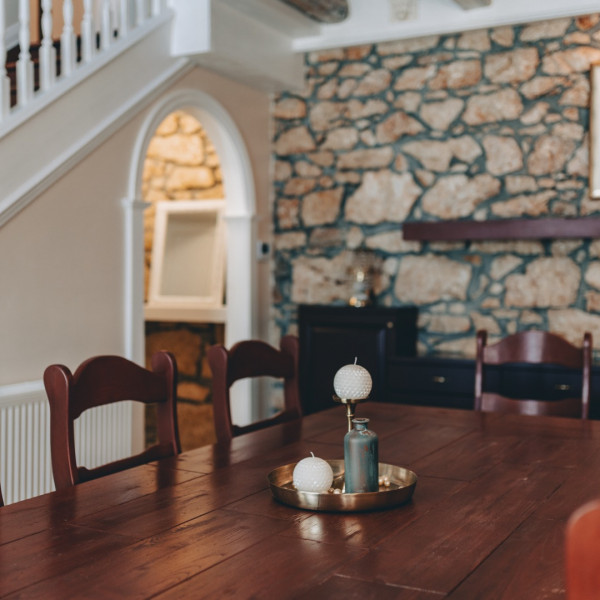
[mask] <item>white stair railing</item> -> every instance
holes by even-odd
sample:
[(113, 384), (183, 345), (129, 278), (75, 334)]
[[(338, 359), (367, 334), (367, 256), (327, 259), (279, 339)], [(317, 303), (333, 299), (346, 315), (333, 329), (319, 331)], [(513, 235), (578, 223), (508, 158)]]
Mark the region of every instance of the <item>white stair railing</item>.
[(19, 43), (20, 49), (16, 67), (17, 93), (17, 102), (19, 106), (24, 106), (32, 99), (34, 88), (34, 79), (33, 64), (30, 53), (30, 13), (29, 0), (19, 0)]
[[(33, 104), (42, 106), (44, 96), (50, 100), (59, 96), (54, 91), (56, 87), (65, 85), (76, 77), (84, 77), (91, 72), (89, 66), (97, 62), (99, 67), (104, 54), (109, 53), (111, 57), (121, 51), (115, 45), (134, 43), (145, 30), (141, 28), (147, 25), (151, 28), (151, 20), (161, 16), (167, 11), (165, 0), (58, 0), (41, 0), (39, 62), (38, 83), (34, 91), (34, 58), (36, 53), (31, 50), (30, 43), (32, 27), (30, 8), (30, 0), (18, 0), (18, 23), (7, 23), (7, 7), (12, 6), (15, 0), (0, 0), (0, 135), (4, 125), (10, 122), (11, 117)], [(52, 39), (53, 23), (57, 12), (62, 13), (63, 25), (59, 40)], [(74, 1), (78, 3), (82, 1), (83, 11), (81, 22), (75, 22)], [(60, 76), (57, 75), (57, 47), (60, 47)], [(77, 55), (77, 37), (80, 33), (80, 59)], [(16, 30), (18, 26), (18, 58), (14, 64), (17, 47)], [(7, 34), (8, 30), (16, 32), (9, 43)], [(125, 40), (132, 36), (131, 42)]]
[(101, 50), (107, 50), (111, 44), (112, 39), (111, 12), (110, 0), (102, 0), (101, 9), (101, 29), (100, 38)]
[(92, 15), (92, 0), (83, 0), (84, 12), (81, 27), (82, 62), (89, 63), (93, 58), (96, 43), (94, 25)]
[(140, 26), (146, 17), (146, 0), (136, 0), (136, 26)]
[(41, 24), (42, 34), (42, 40), (39, 54), (40, 84), (41, 91), (47, 91), (54, 85), (56, 78), (56, 52), (52, 40), (52, 26), (53, 22), (52, 13), (52, 0), (42, 0), (41, 4), (42, 12)]
[[(1, 60), (0, 65), (0, 122), (6, 118), (9, 112), (10, 106), (10, 80), (7, 74), (5, 64), (5, 60)], [(0, 59), (7, 57), (6, 38), (5, 7), (2, 5), (0, 12)]]
[(161, 13), (163, 8), (163, 4), (162, 0), (152, 0), (151, 11), (152, 16), (157, 16)]
[(127, 34), (129, 30), (129, 4), (128, 0), (118, 0), (119, 4), (119, 35), (118, 33), (120, 39), (124, 38)]
[(64, 0), (63, 5), (63, 28), (61, 36), (61, 62), (62, 76), (67, 77), (73, 72), (75, 66), (76, 56), (76, 43), (73, 25), (74, 8), (72, 0)]

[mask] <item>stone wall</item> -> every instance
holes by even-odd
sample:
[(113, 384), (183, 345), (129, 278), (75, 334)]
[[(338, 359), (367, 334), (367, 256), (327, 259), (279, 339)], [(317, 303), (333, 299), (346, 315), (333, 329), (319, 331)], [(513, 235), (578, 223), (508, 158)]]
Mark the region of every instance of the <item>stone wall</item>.
[(345, 303), (350, 296), (348, 274), (358, 250), (371, 252), (376, 270), (373, 281), (375, 302), (385, 306), (419, 305), (419, 350), (423, 353), (447, 352), (474, 355), (476, 329), (487, 328), (493, 338), (528, 328), (549, 329), (580, 345), (584, 330), (590, 330), (600, 345), (600, 240), (562, 240), (425, 243), (403, 241), (402, 222), (426, 220), (532, 218), (587, 215), (600, 212), (600, 202), (588, 200), (589, 64), (600, 61), (600, 17), (592, 16), (312, 53), (306, 57), (308, 77), (305, 91), (280, 94), (274, 105), (274, 184), (275, 278), (274, 317), (281, 334), (295, 330), (297, 303)]
[[(177, 111), (168, 116), (158, 128), (149, 146), (144, 167), (142, 192), (144, 200), (153, 204), (145, 212), (145, 244), (146, 296), (150, 272), (155, 210), (156, 202), (165, 201), (216, 199), (224, 197), (223, 186), (219, 159), (211, 142), (197, 120), (185, 112)], [(222, 325), (212, 324), (168, 323), (146, 322), (146, 357), (148, 365), (151, 354), (158, 350), (169, 350), (175, 355), (179, 371), (178, 398), (178, 411), (182, 448), (188, 449), (211, 443), (215, 440), (213, 424), (211, 397), (211, 374), (206, 358), (206, 352), (209, 346), (215, 343), (223, 343), (224, 334)], [(150, 442), (154, 435), (153, 419), (150, 413), (147, 420), (147, 437)]]

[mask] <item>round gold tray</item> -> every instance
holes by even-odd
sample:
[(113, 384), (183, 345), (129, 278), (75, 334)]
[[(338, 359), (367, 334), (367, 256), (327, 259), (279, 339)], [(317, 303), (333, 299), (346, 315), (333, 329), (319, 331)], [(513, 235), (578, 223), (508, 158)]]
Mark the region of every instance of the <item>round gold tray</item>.
[[(267, 479), (274, 498), (281, 502), (298, 508), (319, 511), (346, 512), (368, 511), (393, 507), (406, 502), (412, 497), (417, 481), (417, 475), (408, 469), (379, 462), (379, 477), (387, 477), (390, 483), (389, 487), (381, 486), (377, 492), (357, 493), (335, 493), (299, 492), (293, 486), (293, 472), (296, 462), (276, 468), (270, 472)], [(334, 476), (332, 488), (343, 489), (344, 483), (344, 460), (326, 460), (332, 468)]]

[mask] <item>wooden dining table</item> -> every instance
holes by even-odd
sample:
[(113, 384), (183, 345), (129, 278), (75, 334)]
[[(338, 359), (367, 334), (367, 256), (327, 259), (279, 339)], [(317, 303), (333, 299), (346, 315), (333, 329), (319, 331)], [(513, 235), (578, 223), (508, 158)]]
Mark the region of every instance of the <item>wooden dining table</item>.
[(346, 420), (343, 408), (338, 406), (289, 423), (235, 438), (230, 444), (203, 447), (181, 455), (0, 508), (0, 597), (62, 599), (157, 598), (164, 599), (237, 598), (337, 598), (434, 600), (439, 598), (530, 600), (565, 598), (564, 536), (566, 520), (577, 507), (600, 494), (600, 422), (550, 417), (535, 417), (369, 402), (358, 405), (357, 415), (370, 418), (370, 426), (379, 436), (380, 462), (410, 468), (419, 478), (412, 498), (408, 503), (372, 512), (313, 512), (278, 503), (272, 496), (266, 477), (271, 470), (314, 454), (326, 459), (342, 459)]

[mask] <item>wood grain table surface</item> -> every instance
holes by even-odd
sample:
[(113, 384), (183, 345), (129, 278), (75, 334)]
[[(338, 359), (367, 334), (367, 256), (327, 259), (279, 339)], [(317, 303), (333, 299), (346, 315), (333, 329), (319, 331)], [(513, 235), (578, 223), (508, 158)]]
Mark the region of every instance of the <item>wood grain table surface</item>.
[(346, 419), (341, 406), (299, 420), (237, 438), (228, 446), (207, 446), (176, 457), (0, 508), (0, 596), (11, 598), (126, 598), (199, 599), (203, 598), (402, 599), (531, 600), (564, 598), (564, 532), (566, 520), (577, 507), (600, 494), (600, 422), (493, 414), (392, 404), (365, 403), (358, 406), (357, 415), (371, 418), (371, 428), (379, 434), (380, 461), (410, 468), (419, 476), (412, 502), (375, 513), (329, 513), (305, 511), (276, 503), (265, 480), (271, 469), (306, 458), (311, 451), (324, 459), (342, 458)]

